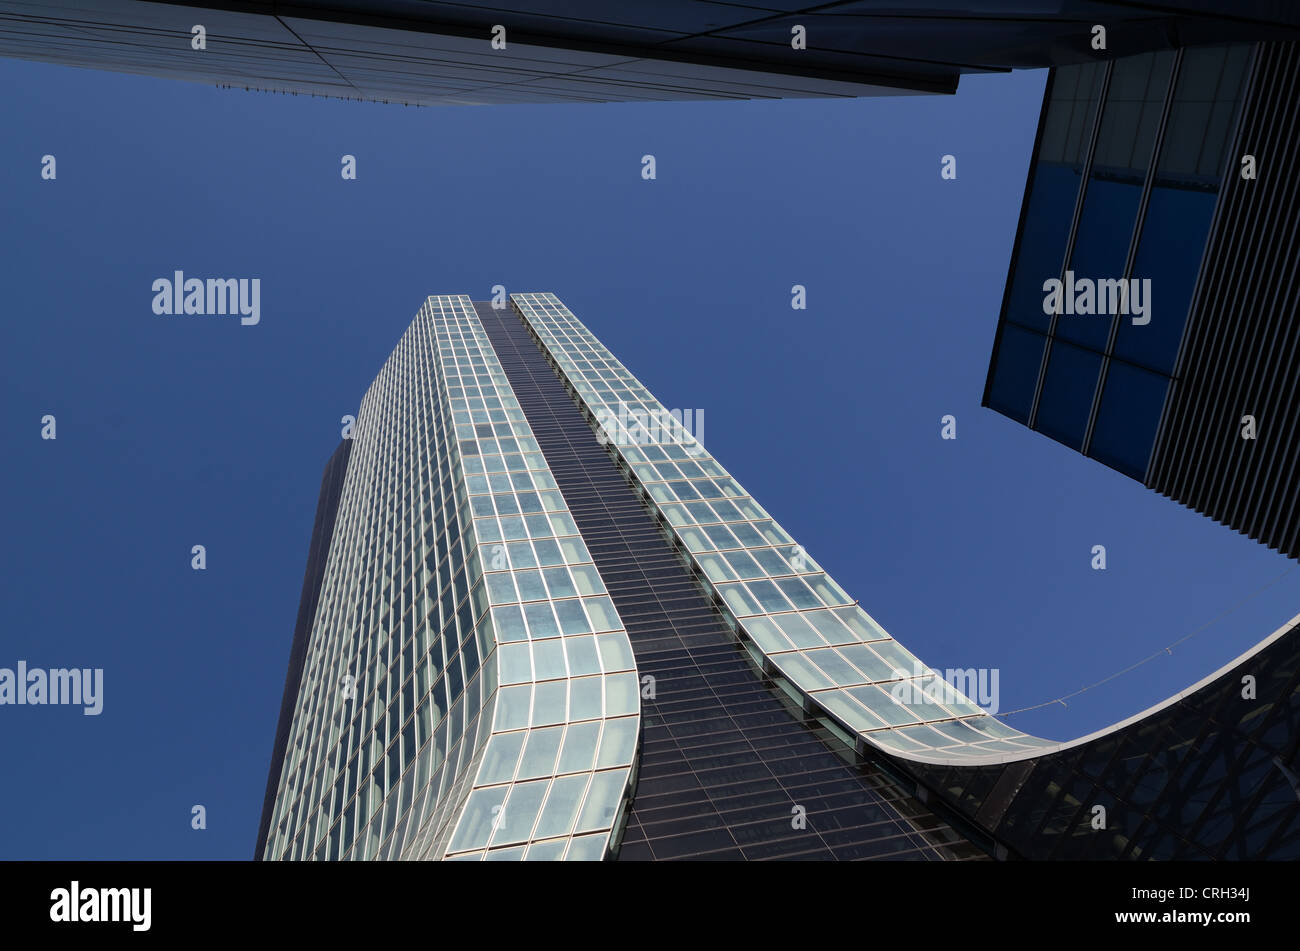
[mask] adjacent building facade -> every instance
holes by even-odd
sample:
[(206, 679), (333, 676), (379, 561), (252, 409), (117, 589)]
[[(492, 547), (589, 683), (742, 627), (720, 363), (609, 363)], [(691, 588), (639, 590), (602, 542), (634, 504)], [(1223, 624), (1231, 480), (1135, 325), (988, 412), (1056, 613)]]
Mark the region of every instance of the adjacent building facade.
[(1051, 71), (983, 401), (985, 405), (1293, 558), (1300, 555), (1300, 436), (1295, 423), (1300, 259), (1300, 195), (1290, 165), (1300, 143), (1300, 45), (1267, 42), (1164, 51)]
[[(369, 2), (271, 2), (267, 0), (201, 0), (197, 2), (144, 2), (140, 0), (0, 0), (0, 55), (269, 91), (421, 105), (774, 98), (955, 92), (960, 75), (1062, 65), (1285, 32), (1300, 40), (1300, 9), (1274, 0), (1160, 0), (967, 0), (959, 4), (916, 0), (898, 5), (859, 0), (819, 3), (736, 4), (705, 0), (565, 0), (529, 0), (498, 4), (373, 0)], [(1106, 28), (1104, 49), (1093, 44), (1096, 26)]]
[(705, 449), (682, 412), (670, 413), (554, 295), (528, 293), (496, 307), (458, 295), (429, 298), (363, 400), (340, 483), (337, 453), (328, 470), (320, 507), (338, 506), (329, 540), (314, 539), (301, 619), (295, 638), (257, 853), (264, 859), (868, 859), (1300, 857), (1300, 794), (1296, 787), (1300, 664), (1291, 623), (1224, 670), (1141, 716), (1068, 744), (1028, 736), (993, 717), (884, 631)]

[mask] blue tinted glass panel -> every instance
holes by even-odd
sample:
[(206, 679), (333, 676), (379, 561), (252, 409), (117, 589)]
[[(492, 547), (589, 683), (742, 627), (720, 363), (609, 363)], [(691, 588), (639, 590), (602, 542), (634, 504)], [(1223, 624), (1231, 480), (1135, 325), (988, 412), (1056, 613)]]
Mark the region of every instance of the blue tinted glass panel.
[(1051, 318), (1042, 311), (1044, 281), (1061, 276), (1067, 242), (1098, 107), (1105, 64), (1096, 62), (1061, 67), (1053, 71), (1049, 86), (1049, 98), (1043, 116), (1033, 176), (1018, 242), (1014, 272), (1010, 276), (1005, 318), (1046, 333)]
[[(1086, 279), (1092, 281), (1122, 278), (1142, 189), (1140, 184), (1100, 179), (1094, 174), (1089, 183), (1071, 262), (1075, 281)], [(1056, 335), (1099, 351), (1104, 351), (1112, 319), (1100, 314), (1062, 314), (1056, 324)]]
[[(1168, 51), (1123, 58), (1113, 64), (1071, 263), (1076, 279), (1113, 280), (1122, 279), (1144, 183), (1150, 166), (1156, 132), (1169, 86), (1174, 54)], [(1112, 322), (1096, 302), (1098, 314), (1064, 315), (1057, 322), (1057, 335), (1099, 351), (1105, 351)]]
[(1075, 167), (1041, 162), (1037, 166), (1011, 283), (1006, 318), (1042, 332), (1048, 331), (1050, 319), (1043, 311), (1043, 281), (1059, 277), (1081, 177)]
[(1098, 355), (1056, 340), (1052, 347), (1034, 428), (1046, 435), (1076, 450), (1081, 449), (1090, 412), (1102, 358)]
[(1088, 454), (1093, 458), (1135, 479), (1143, 480), (1153, 446), (1169, 380), (1165, 377), (1116, 361), (1111, 360)]
[(990, 407), (1021, 423), (1027, 423), (1037, 383), (1046, 338), (1042, 335), (1025, 330), (1010, 324), (1003, 324), (988, 402)]
[(1150, 279), (1148, 307), (1148, 323), (1135, 325), (1131, 318), (1121, 321), (1114, 352), (1119, 356), (1166, 374), (1172, 373), (1203, 253), (1217, 196), (1211, 192), (1156, 186), (1152, 191), (1133, 271), (1134, 279)]

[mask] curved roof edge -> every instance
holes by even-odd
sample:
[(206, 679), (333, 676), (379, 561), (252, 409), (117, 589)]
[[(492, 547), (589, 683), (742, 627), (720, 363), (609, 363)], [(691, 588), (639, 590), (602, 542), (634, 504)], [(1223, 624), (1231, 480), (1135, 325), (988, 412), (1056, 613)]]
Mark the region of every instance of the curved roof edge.
[(859, 734), (873, 746), (895, 758), (934, 765), (951, 765), (970, 766), (1004, 764), (1031, 759), (1076, 747), (1116, 732), (1145, 719), (1191, 696), (1220, 679), (1248, 660), (1261, 652), (1300, 625), (1300, 613), (1271, 634), (1202, 679), (1166, 699), (1120, 721), (1072, 740), (1054, 743), (1042, 741), (1049, 744), (1039, 749), (1022, 753), (975, 757), (952, 755), (928, 755), (901, 751), (875, 741), (872, 733)]

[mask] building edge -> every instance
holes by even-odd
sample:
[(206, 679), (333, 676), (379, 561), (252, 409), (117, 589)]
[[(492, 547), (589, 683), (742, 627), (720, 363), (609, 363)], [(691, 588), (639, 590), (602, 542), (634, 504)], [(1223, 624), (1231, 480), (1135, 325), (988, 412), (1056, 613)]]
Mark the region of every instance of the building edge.
[(324, 469), (289, 658), (289, 662), (273, 746), (255, 850), (254, 860), (261, 860), (266, 844), (280, 780), (300, 684), (329, 554), (341, 496), (353, 443), (345, 437), (334, 451)]

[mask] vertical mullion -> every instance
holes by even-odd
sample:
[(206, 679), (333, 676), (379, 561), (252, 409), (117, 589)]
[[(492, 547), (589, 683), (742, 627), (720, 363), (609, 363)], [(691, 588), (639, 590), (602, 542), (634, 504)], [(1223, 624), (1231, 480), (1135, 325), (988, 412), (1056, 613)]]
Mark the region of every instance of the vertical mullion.
[[(1097, 143), (1114, 65), (1114, 60), (1107, 62), (1099, 88), (1093, 125), (1089, 135), (1089, 144), (1082, 171), (1079, 191), (1077, 195), (1069, 232), (1061, 266), (1057, 276), (1062, 282), (1062, 291), (1065, 292), (1063, 281), (1071, 259), (1084, 202), (1086, 198)], [(1059, 311), (1052, 315), (1040, 364), (1036, 386), (1026, 425), (1031, 429), (1036, 429), (1037, 414), (1055, 337), (1055, 332), (1060, 315)]]
[[(1147, 171), (1144, 182), (1121, 278), (1125, 283), (1129, 280), (1145, 222), (1150, 197), (1154, 184), (1168, 121), (1170, 116), (1184, 51), (1178, 49), (1171, 65), (1160, 120), (1153, 138)], [(1100, 399), (1107, 379), (1111, 359), (1123, 315), (1114, 315), (1105, 346), (1102, 363), (1080, 452), (1087, 456), (1090, 449), (1100, 405)]]

